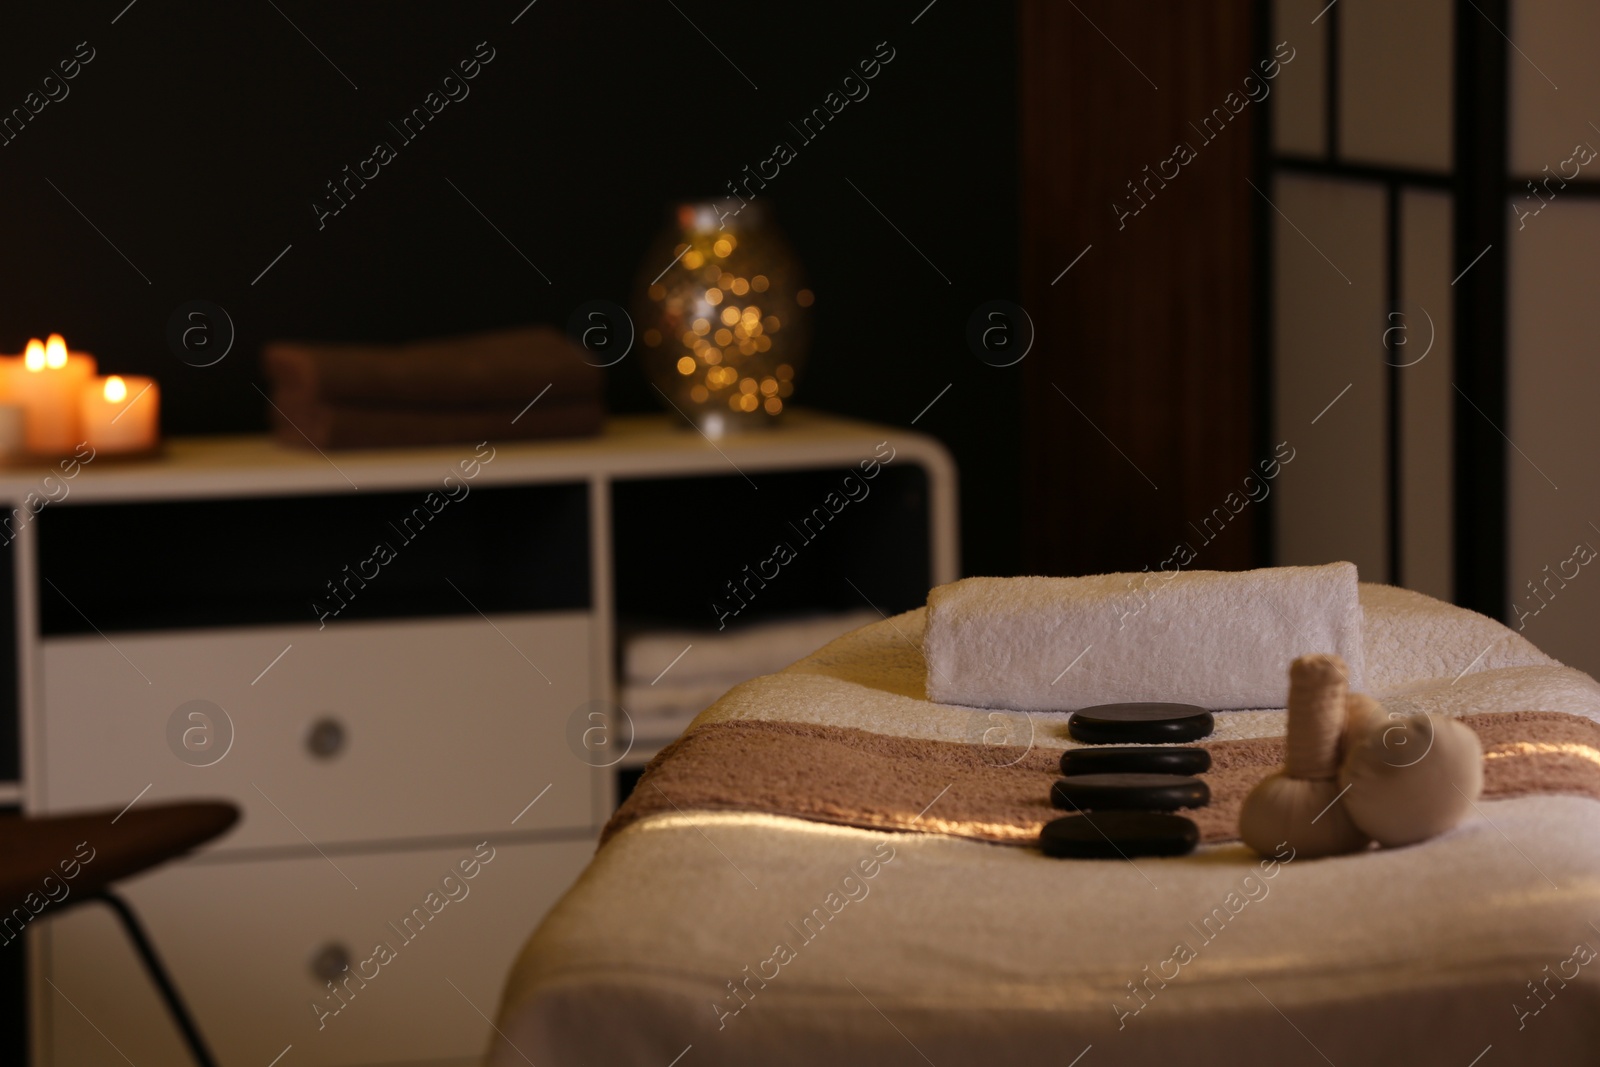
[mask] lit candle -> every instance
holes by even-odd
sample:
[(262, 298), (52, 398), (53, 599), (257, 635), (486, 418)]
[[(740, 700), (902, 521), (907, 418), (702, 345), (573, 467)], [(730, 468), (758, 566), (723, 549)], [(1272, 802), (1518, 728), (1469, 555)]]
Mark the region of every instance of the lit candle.
[(75, 383), (74, 390), (78, 389), (90, 382), (95, 376), (97, 369), (97, 362), (92, 356), (81, 352), (69, 352), (63, 338), (58, 334), (52, 334), (46, 344), (47, 366), (62, 368)]
[(152, 378), (113, 375), (105, 378), (93, 378), (80, 394), (80, 408), (83, 437), (97, 452), (120, 453), (150, 450), (157, 446), (159, 434), (159, 388)]
[(25, 409), (16, 399), (14, 380), (22, 372), (24, 359), (20, 356), (0, 356), (0, 461), (23, 457), (27, 451), (25, 435)]
[(25, 412), (20, 404), (5, 402), (0, 404), (0, 460), (17, 458), (26, 453), (25, 428)]
[(46, 455), (70, 453), (83, 439), (80, 430), (79, 396), (84, 384), (94, 374), (95, 360), (86, 354), (69, 352), (60, 334), (52, 334), (47, 342), (29, 341), (20, 369), (10, 375), (9, 392), (12, 400), (24, 407), (26, 444), (30, 452)]

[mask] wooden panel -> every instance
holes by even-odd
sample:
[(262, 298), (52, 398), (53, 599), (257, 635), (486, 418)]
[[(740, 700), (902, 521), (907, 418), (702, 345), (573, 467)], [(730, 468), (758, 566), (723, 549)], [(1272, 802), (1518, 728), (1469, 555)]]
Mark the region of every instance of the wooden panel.
[[(1544, 0), (1509, 0), (1509, 19), (1505, 29), (1518, 48), (1508, 56), (1509, 134), (1509, 164), (1512, 175), (1521, 178), (1545, 178), (1544, 168), (1572, 175), (1574, 164), (1560, 165), (1572, 155), (1575, 144), (1584, 143), (1600, 150), (1600, 135), (1591, 123), (1600, 124), (1594, 101), (1600, 100), (1600, 66), (1594, 62), (1594, 43), (1600, 40), (1600, 4)], [(1581, 177), (1590, 181), (1600, 178), (1600, 159), (1581, 169)], [(1537, 208), (1538, 200), (1519, 201), (1521, 209)], [(1559, 189), (1560, 182), (1552, 179), (1551, 189)], [(1549, 192), (1541, 187), (1540, 195), (1548, 197)]]
[(1406, 344), (1390, 357), (1399, 367), (1401, 475), (1401, 581), (1406, 587), (1449, 601), (1453, 595), (1453, 408), (1452, 363), (1454, 348), (1452, 305), (1452, 202), (1448, 194), (1417, 190), (1401, 193), (1400, 290), (1400, 319), (1390, 323), (1405, 330)]
[(1388, 576), (1386, 433), (1387, 376), (1381, 347), (1387, 307), (1384, 190), (1371, 184), (1282, 175), (1275, 184), (1275, 201), (1282, 212), (1275, 229), (1275, 438), (1290, 442), (1296, 456), (1277, 479), (1277, 562), (1291, 566), (1345, 560), (1356, 563), (1365, 581), (1386, 581)]
[(1339, 5), (1339, 88), (1340, 156), (1348, 161), (1448, 172), (1452, 161), (1451, 119), (1453, 18), (1451, 0), (1343, 0)]
[(1600, 365), (1592, 358), (1594, 330), (1600, 307), (1595, 281), (1594, 250), (1600, 241), (1600, 203), (1572, 200), (1554, 203), (1510, 241), (1508, 337), (1509, 417), (1504, 429), (1511, 442), (1507, 462), (1509, 498), (1507, 621), (1545, 651), (1568, 664), (1591, 673), (1600, 673), (1600, 651), (1594, 621), (1600, 612), (1600, 576), (1595, 565), (1572, 559), (1577, 544), (1600, 550), (1600, 511), (1594, 504), (1600, 497), (1600, 420), (1595, 419), (1595, 398), (1600, 395)]
[[(1025, 370), (1025, 567), (1040, 573), (1080, 573), (1159, 566), (1178, 542), (1196, 540), (1188, 524), (1214, 511), (1252, 473), (1254, 417), (1261, 383), (1252, 376), (1252, 218), (1259, 205), (1249, 183), (1261, 106), (1246, 102), (1246, 77), (1259, 72), (1252, 3), (1059, 4), (1030, 0), (1022, 4), (1023, 299), (1039, 333)], [(1197, 568), (1237, 568), (1255, 562), (1258, 507), (1245, 508), (1214, 543), (1198, 546)]]
[[(505, 976), (527, 936), (593, 855), (588, 841), (514, 846), (489, 842), (493, 858), (469, 880), (440, 881), (462, 861), (475, 859), (475, 845), (388, 855), (336, 857), (361, 890), (352, 892), (321, 858), (243, 863), (185, 864), (126, 883), (126, 897), (141, 916), (220, 1064), (267, 1064), (292, 1044), (284, 1065), (408, 1063), (450, 1056), (476, 1063), (491, 1034), (481, 1012), (494, 1017)], [(48, 1016), (45, 1066), (123, 1063), (107, 1044), (109, 1040), (134, 1064), (185, 1064), (191, 1062), (131, 948), (106, 908), (87, 904), (45, 925), (43, 972), (62, 992), (40, 982), (34, 989)], [(342, 945), (366, 982), (351, 979), (347, 1004), (335, 1014), (322, 1017), (312, 1004), (331, 1012), (339, 1003), (311, 970), (311, 960), (329, 944)], [(394, 930), (432, 892), (431, 918)], [(388, 962), (365, 963), (380, 943), (391, 947)]]
[(1272, 43), (1287, 41), (1295, 51), (1295, 58), (1277, 77), (1272, 100), (1272, 147), (1277, 153), (1318, 157), (1326, 156), (1326, 115), (1327, 65), (1325, 16), (1318, 18), (1327, 6), (1326, 0), (1272, 0)]
[[(200, 795), (232, 799), (245, 814), (219, 848), (323, 844), (478, 832), (503, 824), (549, 784), (551, 792), (518, 823), (519, 830), (592, 826), (591, 771), (567, 745), (568, 717), (590, 697), (589, 618), (585, 612), (440, 621), (349, 624), (319, 632), (315, 626), (172, 634), (117, 634), (114, 645), (100, 636), (48, 639), (43, 648), (43, 780), (29, 782), (34, 810), (53, 811), (95, 806), (122, 807), (149, 785), (148, 801)], [(201, 698), (224, 708), (233, 730), (232, 747), (209, 766), (190, 765), (171, 748), (168, 724), (179, 706)], [(344, 748), (332, 758), (316, 758), (306, 749), (309, 730), (320, 719), (336, 719), (345, 730)], [(328, 869), (329, 890), (344, 884)]]

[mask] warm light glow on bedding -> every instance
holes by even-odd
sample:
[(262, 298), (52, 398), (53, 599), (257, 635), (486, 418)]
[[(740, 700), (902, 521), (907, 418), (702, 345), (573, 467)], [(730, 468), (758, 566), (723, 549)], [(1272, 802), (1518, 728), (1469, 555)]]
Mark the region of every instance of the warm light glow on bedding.
[(1484, 760), (1491, 760), (1515, 756), (1559, 755), (1579, 757), (1600, 766), (1600, 750), (1592, 746), (1571, 742), (1508, 742), (1497, 745), (1493, 750), (1485, 751)]

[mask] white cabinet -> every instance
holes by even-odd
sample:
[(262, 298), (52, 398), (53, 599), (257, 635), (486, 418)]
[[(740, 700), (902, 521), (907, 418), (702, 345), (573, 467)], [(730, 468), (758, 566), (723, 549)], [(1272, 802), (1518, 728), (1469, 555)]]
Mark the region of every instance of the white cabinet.
[[(89, 463), (0, 553), (0, 782), (36, 814), (194, 798), (226, 798), (241, 809), (241, 822), (198, 854), (121, 884), (221, 1063), (283, 1066), (473, 1063), (486, 1046), (502, 983), (522, 943), (587, 862), (613, 802), (616, 773), (581, 744), (590, 713), (614, 705), (617, 616), (706, 619), (726, 579), (791, 516), (808, 514), (846, 474), (892, 439), (896, 470), (763, 596), (761, 610), (913, 606), (931, 584), (955, 578), (954, 468), (937, 442), (898, 430), (801, 413), (775, 431), (711, 443), (664, 418), (615, 419), (597, 439), (500, 445), (465, 494), (427, 515), (417, 509), (461, 457), (451, 448), (319, 455), (249, 438), (173, 441), (158, 460)], [(39, 1065), (187, 1063), (173, 1026), (112, 916), (90, 903), (28, 927), (32, 1061)], [(408, 940), (401, 928), (445, 873), (487, 840), (496, 857)], [(37, 494), (43, 471), (0, 471), (0, 513)], [(348, 1006), (327, 1017), (327, 974), (354, 975)], [(394, 958), (370, 963), (384, 942)]]
[[(37, 580), (19, 582), (37, 609), (21, 612), (29, 725), (27, 801), (34, 812), (105, 809), (189, 798), (221, 798), (239, 807), (240, 822), (200, 853), (122, 885), (220, 1063), (268, 1063), (292, 1044), (295, 1065), (472, 1061), (485, 1046), (500, 984), (520, 944), (586, 863), (607, 810), (607, 777), (568, 745), (568, 723), (596, 698), (605, 638), (593, 595), (587, 483), (486, 485), (422, 532), (380, 571), (363, 559), (391, 513), (403, 516), (433, 475), (413, 458), (390, 458), (383, 471), (417, 481), (358, 494), (306, 492), (191, 498), (189, 481), (172, 470), (164, 490), (104, 501), (82, 491), (33, 522), (23, 559), (35, 559)], [(136, 1063), (183, 1063), (187, 1058), (172, 1023), (111, 915), (86, 904), (32, 931), (34, 1062), (59, 1067), (127, 1057)], [(472, 880), (448, 873), (463, 861), (481, 863)], [(473, 850), (486, 841), (495, 859), (484, 865)], [(115, 474), (97, 487), (114, 492), (127, 476)], [(187, 528), (205, 530), (203, 538), (172, 537)]]

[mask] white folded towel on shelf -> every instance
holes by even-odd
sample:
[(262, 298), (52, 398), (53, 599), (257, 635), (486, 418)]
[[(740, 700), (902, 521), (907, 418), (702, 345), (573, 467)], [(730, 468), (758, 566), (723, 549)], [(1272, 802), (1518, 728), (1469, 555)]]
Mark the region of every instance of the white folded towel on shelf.
[(619, 705), (637, 722), (666, 719), (680, 721), (680, 725), (685, 725), (703, 710), (711, 705), (738, 682), (719, 680), (690, 679), (673, 682), (670, 676), (654, 686), (647, 683), (625, 683), (619, 691)]
[(1074, 578), (970, 578), (936, 588), (930, 593), (924, 644), (929, 699), (940, 703), (1034, 711), (1066, 711), (1106, 703), (1142, 701), (1180, 701), (1214, 710), (1283, 707), (1288, 664), (1297, 656), (1330, 652), (1346, 659), (1353, 692), (1365, 688), (1357, 567), (1347, 562), (1314, 567), (1282, 567), (1240, 572), (1203, 571), (1113, 574)]
[(641, 682), (648, 685), (660, 677), (670, 667), (669, 679), (726, 680), (725, 689), (737, 682), (778, 671), (843, 634), (880, 619), (879, 613), (863, 610), (758, 623), (722, 631), (702, 630), (655, 630), (638, 632), (623, 638), (623, 683)]
[(618, 704), (627, 713), (634, 741), (646, 751), (675, 739), (704, 710), (713, 704), (738, 682), (723, 680), (685, 680), (673, 684), (670, 675), (654, 686), (644, 683), (627, 683), (620, 687)]

